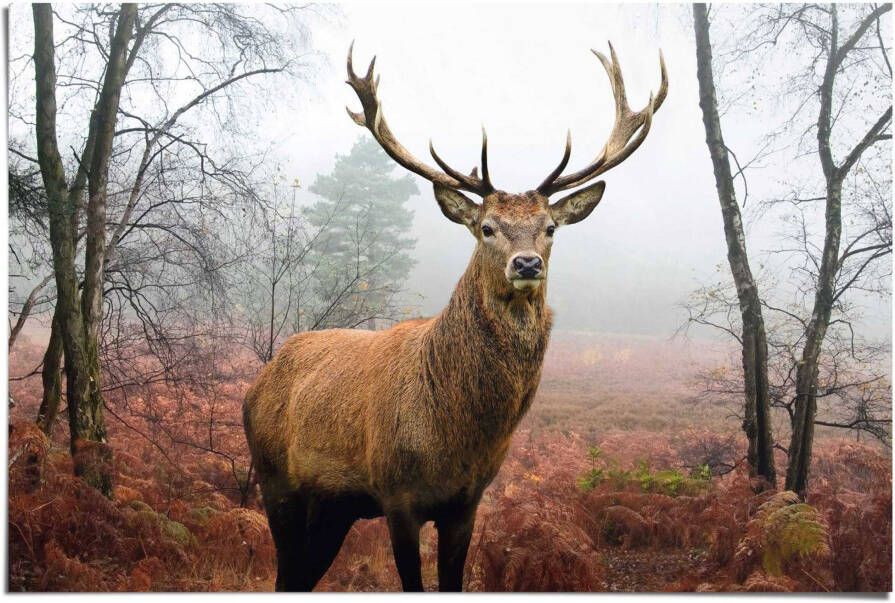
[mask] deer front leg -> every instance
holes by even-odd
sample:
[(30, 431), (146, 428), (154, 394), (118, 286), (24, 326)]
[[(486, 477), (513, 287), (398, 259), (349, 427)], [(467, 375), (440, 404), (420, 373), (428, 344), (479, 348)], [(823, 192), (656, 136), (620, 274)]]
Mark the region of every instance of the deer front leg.
[(420, 524), (411, 512), (403, 510), (395, 510), (387, 512), (387, 519), (394, 556), (398, 572), (401, 579), (403, 591), (408, 592), (423, 592), (421, 573), (421, 562), (419, 550), (419, 538)]
[(438, 533), (438, 565), (439, 591), (446, 592), (462, 592), (465, 562), (474, 524), (477, 503), (467, 503), (450, 510), (447, 514), (436, 522)]

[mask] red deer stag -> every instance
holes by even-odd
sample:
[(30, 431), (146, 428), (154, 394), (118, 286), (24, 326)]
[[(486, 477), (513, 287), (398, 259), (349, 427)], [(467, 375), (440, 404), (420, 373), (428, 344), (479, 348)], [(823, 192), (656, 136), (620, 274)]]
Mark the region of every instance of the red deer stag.
[[(390, 157), (407, 169), (432, 182), (439, 207), (448, 220), (467, 226), (478, 244), (446, 307), (437, 317), (404, 321), (384, 331), (335, 329), (292, 335), (264, 368), (243, 403), (245, 428), (277, 553), (276, 590), (311, 590), (326, 572), (356, 519), (386, 516), (395, 560), (404, 591), (422, 591), (418, 532), (423, 522), (434, 521), (438, 531), (438, 577), (440, 590), (460, 590), (477, 504), (506, 456), (512, 432), (529, 407), (538, 386), (552, 318), (544, 297), (550, 250), (557, 228), (584, 220), (600, 201), (606, 184), (601, 180), (551, 203), (550, 195), (585, 184), (625, 160), (647, 137), (653, 115), (667, 95), (667, 73), (660, 52), (661, 86), (639, 113), (629, 109), (619, 62), (610, 44), (611, 59), (593, 51), (608, 73), (615, 101), (615, 123), (608, 141), (594, 161), (577, 172), (563, 175), (572, 151), (569, 136), (560, 163), (535, 190), (516, 195), (494, 189), (489, 178), (486, 135), (483, 130), (480, 177), (476, 168), (468, 175), (449, 167), (430, 146), (430, 153), (442, 172), (413, 157), (394, 137), (382, 112), (372, 60), (364, 78), (354, 74), (351, 49), (347, 60), (348, 82), (362, 103), (362, 113), (348, 112), (356, 124), (366, 127)], [(479, 204), (459, 192), (468, 191), (483, 198)]]

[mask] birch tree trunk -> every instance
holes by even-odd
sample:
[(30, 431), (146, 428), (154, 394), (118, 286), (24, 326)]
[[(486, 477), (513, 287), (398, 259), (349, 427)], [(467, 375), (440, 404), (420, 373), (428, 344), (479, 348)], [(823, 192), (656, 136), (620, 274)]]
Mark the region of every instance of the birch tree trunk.
[(748, 439), (748, 460), (750, 475), (762, 478), (766, 483), (762, 487), (776, 487), (776, 473), (774, 461), (767, 372), (768, 352), (764, 322), (758, 290), (749, 263), (742, 220), (737, 201), (728, 153), (723, 139), (712, 69), (712, 52), (706, 4), (694, 4), (693, 8), (700, 104), (706, 135), (706, 143), (710, 152), (727, 245), (727, 256), (737, 292), (742, 323), (741, 347), (745, 394), (743, 428)]

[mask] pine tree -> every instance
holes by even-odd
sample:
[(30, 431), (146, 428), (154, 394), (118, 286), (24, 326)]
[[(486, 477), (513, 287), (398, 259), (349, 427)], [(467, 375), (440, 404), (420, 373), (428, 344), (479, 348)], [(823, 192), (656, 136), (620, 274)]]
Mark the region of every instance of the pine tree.
[(337, 310), (318, 327), (375, 325), (375, 318), (394, 315), (390, 305), (403, 285), (414, 263), (410, 253), (416, 241), (407, 235), (412, 224), (413, 212), (404, 206), (405, 201), (420, 192), (410, 174), (394, 177), (394, 163), (370, 136), (361, 136), (347, 155), (338, 155), (332, 173), (318, 175), (309, 190), (321, 198), (305, 211), (307, 220), (321, 235), (316, 245), (313, 259), (317, 267), (317, 293), (325, 308), (330, 301)]

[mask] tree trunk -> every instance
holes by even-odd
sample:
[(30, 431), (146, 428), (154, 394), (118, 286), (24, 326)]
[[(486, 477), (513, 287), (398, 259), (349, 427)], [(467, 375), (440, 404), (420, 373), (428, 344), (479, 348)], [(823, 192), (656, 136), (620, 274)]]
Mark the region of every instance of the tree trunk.
[(827, 183), (826, 206), (826, 234), (812, 317), (807, 329), (804, 349), (797, 370), (795, 408), (789, 452), (789, 461), (786, 479), (786, 488), (795, 492), (804, 498), (807, 493), (807, 484), (813, 447), (814, 425), (817, 409), (816, 395), (820, 353), (830, 320), (834, 301), (835, 280), (838, 269), (838, 258), (841, 235), (841, 196), (842, 182), (837, 177)]
[(56, 125), (55, 74), (52, 7), (48, 4), (32, 4), (35, 30), (36, 132), (38, 158), (48, 202), (49, 226), (57, 298), (54, 320), (63, 345), (69, 397), (68, 404), (70, 409), (79, 407), (89, 388), (86, 368), (83, 332), (75, 266), (76, 240), (72, 215), (74, 208), (70, 205), (63, 166), (56, 137)]
[(807, 484), (813, 448), (814, 424), (817, 408), (816, 392), (818, 372), (818, 363), (822, 343), (828, 327), (832, 309), (841, 233), (841, 203), (842, 175), (835, 165), (831, 144), (833, 92), (836, 73), (841, 56), (838, 41), (838, 18), (836, 4), (830, 4), (831, 28), (824, 75), (819, 91), (820, 102), (817, 125), (818, 154), (826, 183), (825, 238), (811, 318), (805, 332), (805, 343), (801, 359), (797, 367), (794, 409), (786, 482), (786, 488), (795, 492), (804, 499), (807, 493)]
[(61, 374), (63, 355), (63, 348), (61, 318), (57, 306), (53, 318), (50, 337), (43, 359), (42, 375), (43, 395), (36, 422), (40, 429), (50, 436), (61, 402)]
[[(39, 161), (48, 201), (50, 220), (50, 234), (57, 291), (56, 313), (65, 357), (71, 444), (75, 473), (109, 497), (112, 487), (111, 451), (106, 442), (98, 348), (99, 330), (102, 317), (102, 296), (104, 272), (107, 177), (121, 90), (126, 74), (127, 50), (133, 31), (136, 13), (135, 4), (122, 4), (109, 50), (109, 56), (99, 100), (91, 118), (84, 162), (90, 161), (89, 171), (81, 164), (71, 192), (67, 189), (65, 175), (56, 137), (55, 67), (52, 7), (48, 4), (34, 4), (36, 101), (36, 131)], [(88, 182), (89, 197), (86, 210), (85, 276), (83, 294), (79, 297), (75, 263), (79, 206), (85, 178)]]
[(697, 66), (700, 100), (706, 134), (706, 143), (709, 148), (723, 220), (728, 252), (727, 256), (737, 292), (742, 322), (742, 359), (745, 395), (743, 428), (748, 438), (748, 462), (751, 475), (759, 477), (766, 481), (761, 487), (776, 487), (776, 473), (773, 454), (773, 439), (771, 426), (767, 368), (768, 356), (766, 336), (759, 294), (749, 263), (741, 216), (737, 202), (727, 149), (723, 140), (712, 69), (712, 53), (706, 4), (694, 4), (693, 10), (696, 41)]
[(136, 4), (123, 4), (118, 15), (116, 29), (110, 48), (105, 78), (98, 102), (92, 117), (92, 129), (95, 134), (95, 140), (88, 177), (88, 199), (86, 213), (85, 269), (83, 293), (81, 297), (85, 362), (89, 387), (78, 406), (69, 405), (69, 418), (76, 472), (107, 494), (111, 494), (111, 450), (106, 443), (106, 433), (99, 358), (99, 336), (102, 317), (102, 305), (106, 244), (106, 197), (109, 165), (121, 91), (126, 77), (127, 49), (133, 32), (136, 13)]
[[(65, 328), (66, 317), (57, 300), (54, 312), (50, 338), (44, 357), (42, 374), (43, 390), (42, 402), (38, 414), (37, 424), (49, 435), (51, 433), (61, 402), (61, 378), (60, 371), (64, 354), (63, 332)], [(92, 111), (88, 135), (81, 153), (75, 177), (67, 193), (67, 206), (63, 212), (68, 216), (69, 226), (66, 236), (70, 237), (74, 256), (77, 256), (78, 234), (80, 223), (80, 215), (83, 209), (83, 194), (87, 184), (87, 179), (95, 145), (96, 134), (92, 116)], [(56, 236), (63, 236), (63, 230), (61, 226), (55, 232), (51, 230), (51, 239)], [(73, 393), (68, 391), (68, 400), (72, 399)]]
[[(264, 362), (270, 362), (273, 358), (274, 337), (276, 298), (276, 281), (273, 281), (271, 287), (271, 300), (269, 320), (269, 328), (266, 354), (265, 355)], [(273, 278), (277, 277), (272, 273)]]
[(882, 133), (891, 120), (891, 105), (852, 149), (838, 166), (834, 160), (831, 141), (833, 121), (834, 87), (837, 71), (846, 61), (847, 55), (858, 46), (861, 39), (882, 14), (891, 10), (892, 4), (880, 5), (867, 15), (840, 46), (837, 4), (829, 4), (830, 36), (823, 79), (819, 88), (820, 103), (817, 124), (818, 154), (825, 180), (825, 236), (820, 265), (818, 272), (813, 310), (805, 334), (805, 343), (796, 374), (796, 389), (786, 486), (805, 499), (813, 446), (814, 427), (817, 409), (817, 386), (820, 354), (837, 296), (836, 282), (840, 267), (840, 251), (842, 227), (842, 187), (850, 170), (869, 147), (883, 138)]

